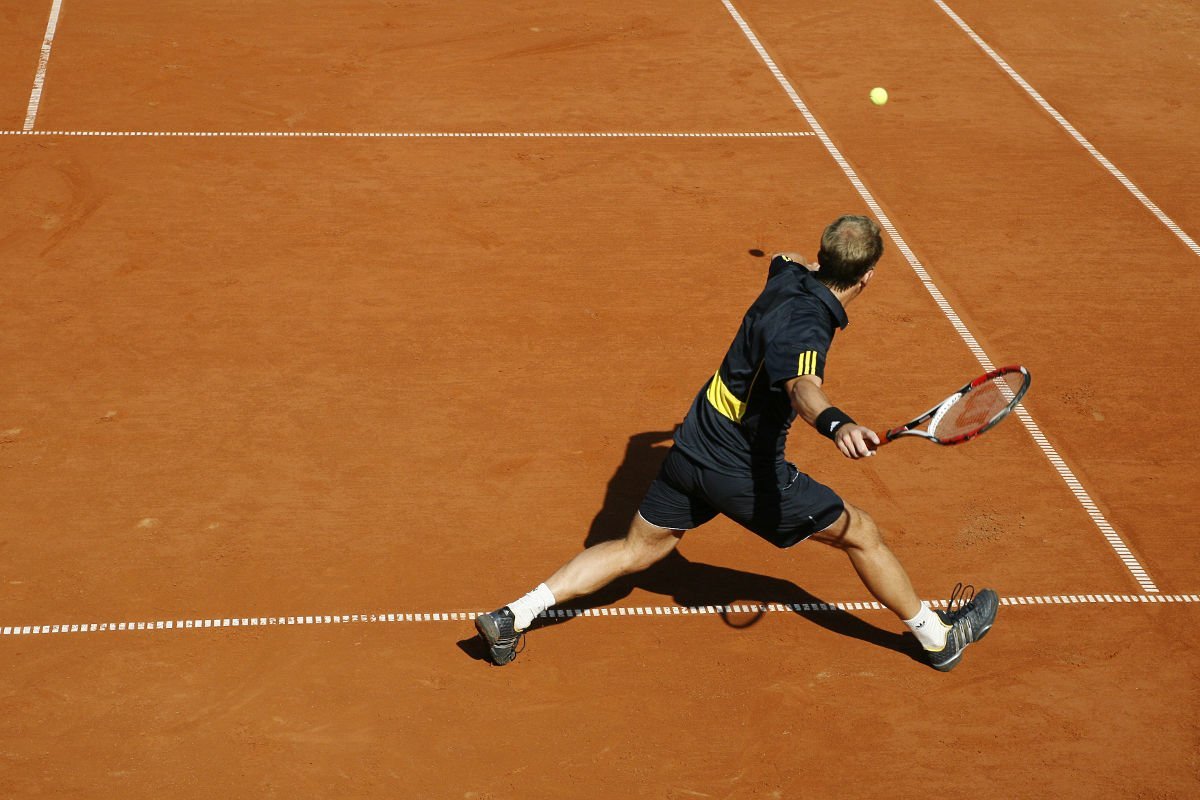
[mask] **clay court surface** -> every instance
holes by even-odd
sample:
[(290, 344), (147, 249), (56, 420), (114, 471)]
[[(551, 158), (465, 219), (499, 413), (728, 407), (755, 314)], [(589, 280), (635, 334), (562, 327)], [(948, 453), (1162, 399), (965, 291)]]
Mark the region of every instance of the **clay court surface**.
[[(1192, 405), (1200, 328), (1200, 136), (1200, 15), (1192, 3), (918, 1), (677, 0), (489, 3), (381, 0), (0, 1), (0, 795), (7, 797), (821, 798), (944, 797), (1186, 798), (1200, 795), (1200, 556), (1193, 508), (1200, 497), (1200, 438)], [(924, 598), (943, 601), (959, 579), (1005, 596), (995, 630), (949, 675), (924, 667), (899, 622), (874, 605), (841, 555), (811, 543), (780, 552), (722, 519), (686, 536), (677, 554), (534, 631), (518, 661), (500, 670), (481, 660), (470, 617), (521, 595), (586, 544), (622, 534), (695, 392), (713, 373), (775, 250), (814, 252), (821, 227), (842, 213), (871, 213), (870, 196), (895, 227), (876, 276), (835, 345), (825, 386), (838, 404), (877, 429), (904, 421), (983, 369), (961, 331), (995, 364), (1022, 362), (1035, 377), (1022, 414), (963, 448), (900, 441), (867, 462), (850, 462), (809, 430), (792, 435), (790, 457), (878, 519)], [(955, 14), (1176, 226), (1164, 223), (987, 54), (951, 16)], [(866, 99), (877, 84), (892, 94), (881, 108)]]

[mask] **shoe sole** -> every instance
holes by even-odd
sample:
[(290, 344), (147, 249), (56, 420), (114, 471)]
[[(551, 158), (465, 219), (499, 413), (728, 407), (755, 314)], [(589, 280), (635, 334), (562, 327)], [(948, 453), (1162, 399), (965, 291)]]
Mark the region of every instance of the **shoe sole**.
[(475, 617), (475, 627), (482, 638), (488, 643), (489, 647), (493, 646), (496, 640), (499, 636), (499, 630), (494, 621), (488, 614), (480, 614)]
[(503, 666), (514, 660), (516, 656), (515, 648), (510, 649), (505, 660), (501, 660), (496, 651), (496, 642), (500, 636), (500, 630), (489, 614), (479, 614), (475, 619), (476, 630), (487, 646), (492, 663), (497, 666)]

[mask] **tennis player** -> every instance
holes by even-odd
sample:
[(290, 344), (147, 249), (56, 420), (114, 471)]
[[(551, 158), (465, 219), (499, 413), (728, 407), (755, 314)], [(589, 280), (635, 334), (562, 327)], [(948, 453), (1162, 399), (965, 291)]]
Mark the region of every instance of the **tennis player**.
[(782, 549), (809, 538), (844, 551), (869, 593), (901, 619), (920, 642), (933, 668), (946, 672), (957, 665), (966, 647), (984, 637), (994, 622), (999, 602), (995, 591), (956, 588), (946, 611), (932, 609), (920, 601), (904, 568), (886, 544), (871, 517), (785, 460), (785, 443), (790, 426), (797, 416), (830, 440), (849, 459), (872, 457), (881, 438), (831, 403), (822, 389), (827, 357), (835, 332), (849, 324), (845, 308), (868, 287), (884, 247), (876, 222), (863, 216), (842, 216), (824, 230), (816, 264), (808, 265), (795, 254), (779, 254), (771, 261), (764, 290), (749, 309), (718, 371), (700, 390), (675, 437), (675, 441), (623, 539), (599, 543), (578, 554), (529, 593), (499, 610), (477, 616), (474, 622), (494, 664), (505, 665), (516, 657), (520, 640), (533, 621), (550, 607), (596, 591), (621, 576), (645, 569), (673, 551), (683, 534), (722, 514)]

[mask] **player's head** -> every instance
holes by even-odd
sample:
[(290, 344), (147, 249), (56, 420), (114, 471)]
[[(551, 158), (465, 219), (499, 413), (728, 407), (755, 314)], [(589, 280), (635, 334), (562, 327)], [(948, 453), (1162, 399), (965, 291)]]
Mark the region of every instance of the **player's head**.
[(863, 216), (844, 215), (828, 226), (823, 233), (817, 259), (820, 267), (815, 276), (830, 289), (847, 290), (862, 282), (864, 278), (873, 268), (883, 254), (883, 243), (878, 225), (870, 218)]

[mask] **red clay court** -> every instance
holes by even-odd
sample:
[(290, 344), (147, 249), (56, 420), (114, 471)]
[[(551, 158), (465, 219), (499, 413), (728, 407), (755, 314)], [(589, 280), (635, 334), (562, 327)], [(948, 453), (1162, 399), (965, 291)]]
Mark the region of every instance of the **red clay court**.
[[(1192, 2), (1066, 2), (693, 0), (482, 3), (423, 0), (103, 0), (0, 0), (0, 496), (0, 794), (6, 797), (821, 798), (920, 797), (1193, 798), (1200, 792), (1200, 558), (1192, 509), (1200, 497), (1200, 435), (1187, 400), (1200, 358), (1200, 109), (1200, 13)], [(1019, 415), (963, 448), (900, 441), (867, 462), (849, 462), (810, 430), (793, 433), (792, 460), (874, 515), (925, 599), (943, 602), (958, 579), (995, 588), (1004, 598), (995, 630), (948, 675), (919, 664), (902, 626), (868, 596), (841, 555), (809, 543), (781, 553), (722, 519), (686, 536), (677, 556), (547, 620), (515, 663), (499, 670), (480, 660), (471, 617), (521, 594), (585, 544), (622, 534), (697, 388), (712, 375), (775, 250), (814, 251), (822, 227), (841, 213), (869, 213), (885, 225), (887, 254), (837, 344), (825, 387), (838, 404), (878, 430), (905, 420), (991, 364), (1024, 363), (1035, 379)], [(892, 95), (884, 107), (867, 100), (876, 85)]]

